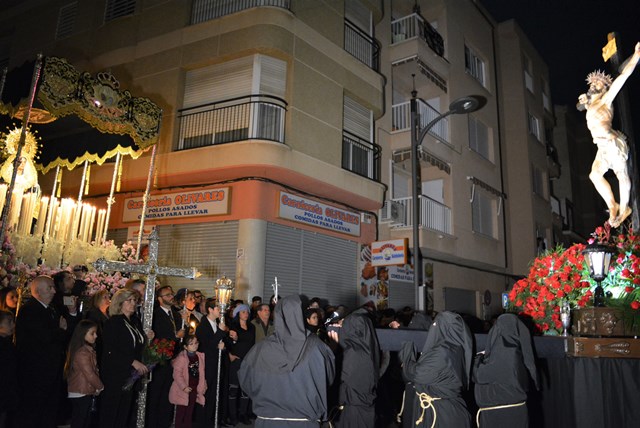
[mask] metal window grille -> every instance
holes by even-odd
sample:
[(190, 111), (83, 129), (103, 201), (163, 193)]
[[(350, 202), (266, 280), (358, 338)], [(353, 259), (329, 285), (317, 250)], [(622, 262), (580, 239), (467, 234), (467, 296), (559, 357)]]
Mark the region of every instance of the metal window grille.
[(72, 34), (74, 30), (77, 14), (77, 2), (72, 2), (61, 7), (59, 11), (57, 26), (56, 31), (56, 39), (64, 38)]
[(108, 22), (117, 18), (125, 16), (131, 15), (135, 12), (136, 4), (136, 0), (108, 0), (106, 4), (105, 13), (105, 22)]

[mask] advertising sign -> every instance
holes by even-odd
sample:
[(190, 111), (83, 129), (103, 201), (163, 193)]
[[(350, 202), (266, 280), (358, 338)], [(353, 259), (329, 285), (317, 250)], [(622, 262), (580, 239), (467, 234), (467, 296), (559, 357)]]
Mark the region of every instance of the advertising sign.
[[(197, 190), (176, 192), (151, 195), (147, 204), (146, 215), (146, 219), (150, 220), (161, 219), (175, 219), (202, 216), (208, 216), (224, 214), (228, 214), (229, 210), (229, 200), (230, 188), (224, 187), (215, 189)], [(143, 204), (143, 197), (126, 198), (123, 213), (123, 222), (136, 222), (140, 221)]]
[(316, 201), (292, 194), (284, 192), (280, 192), (279, 201), (279, 217), (285, 219), (302, 223), (324, 229), (342, 233), (354, 236), (360, 236), (360, 214), (348, 211), (324, 204)]
[(374, 266), (405, 265), (407, 262), (407, 256), (408, 240), (406, 239), (400, 239), (384, 241), (376, 241), (371, 244), (372, 258), (370, 263)]

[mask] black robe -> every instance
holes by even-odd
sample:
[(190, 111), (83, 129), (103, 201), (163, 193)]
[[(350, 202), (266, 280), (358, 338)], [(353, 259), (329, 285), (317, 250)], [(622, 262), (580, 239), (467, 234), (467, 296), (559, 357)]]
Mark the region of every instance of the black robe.
[(318, 427), (321, 421), (327, 418), (327, 387), (332, 383), (335, 374), (334, 357), (329, 347), (316, 336), (305, 329), (300, 297), (295, 294), (279, 300), (274, 311), (275, 333), (258, 343), (251, 349), (242, 362), (238, 375), (241, 387), (253, 401), (253, 411), (258, 417), (255, 422), (255, 427)]
[(410, 426), (431, 428), (435, 419), (435, 428), (471, 428), (471, 419), (461, 394), (468, 387), (472, 356), (472, 337), (462, 318), (457, 314), (445, 311), (438, 315), (430, 329), (420, 357), (416, 360), (412, 343), (405, 343), (399, 355), (403, 365), (403, 376), (413, 387), (413, 393), (406, 392), (405, 401), (411, 401), (410, 411), (403, 412), (404, 426), (410, 421)]
[(371, 321), (366, 314), (355, 312), (344, 319), (342, 326), (339, 330), (339, 343), (343, 350), (343, 360), (341, 373), (339, 401), (342, 408), (337, 417), (335, 426), (342, 428), (369, 428), (375, 426), (375, 409), (374, 404), (376, 397), (376, 386), (379, 378), (380, 352), (376, 334)]
[(476, 402), (481, 409), (478, 416), (479, 426), (483, 428), (501, 426), (516, 427), (528, 427), (528, 414), (526, 404), (499, 409), (482, 409), (491, 407), (517, 404), (526, 402), (529, 383), (529, 374), (536, 383), (536, 370), (530, 335), (525, 325), (513, 314), (502, 314), (497, 320), (488, 335), (484, 354), (479, 354), (475, 359), (473, 376), (475, 384), (475, 394)]

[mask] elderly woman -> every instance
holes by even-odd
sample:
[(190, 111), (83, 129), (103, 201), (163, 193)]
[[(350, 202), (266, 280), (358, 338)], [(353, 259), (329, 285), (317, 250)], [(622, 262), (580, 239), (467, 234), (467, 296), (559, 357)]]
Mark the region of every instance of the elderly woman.
[[(144, 376), (148, 372), (148, 368), (142, 362), (142, 354), (146, 338), (140, 321), (134, 314), (139, 298), (139, 293), (134, 290), (126, 289), (120, 289), (113, 297), (109, 310), (110, 317), (105, 323), (103, 329), (103, 351), (101, 369), (101, 375), (105, 388), (101, 396), (100, 421), (100, 428), (128, 426), (133, 399), (133, 387), (123, 391), (124, 385), (134, 372)], [(149, 338), (153, 338), (153, 332), (149, 332)]]

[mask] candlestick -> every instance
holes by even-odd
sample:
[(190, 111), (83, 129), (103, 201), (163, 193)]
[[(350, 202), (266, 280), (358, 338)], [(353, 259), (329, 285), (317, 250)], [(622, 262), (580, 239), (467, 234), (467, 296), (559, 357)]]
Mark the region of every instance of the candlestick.
[(37, 236), (41, 236), (44, 234), (45, 226), (47, 219), (47, 214), (49, 203), (49, 199), (46, 195), (40, 199), (40, 207), (37, 221), (36, 234)]

